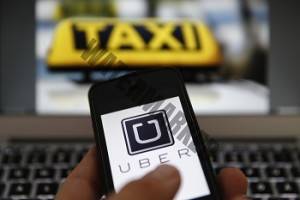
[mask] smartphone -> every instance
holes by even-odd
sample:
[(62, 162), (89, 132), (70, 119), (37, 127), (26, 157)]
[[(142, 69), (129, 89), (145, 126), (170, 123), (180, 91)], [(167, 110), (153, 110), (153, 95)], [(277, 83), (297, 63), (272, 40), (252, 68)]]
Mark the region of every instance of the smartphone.
[(180, 171), (182, 182), (179, 190), (174, 199), (195, 199), (206, 200), (219, 199), (214, 175), (208, 154), (182, 78), (179, 72), (174, 69), (161, 69), (152, 71), (145, 71), (137, 73), (133, 73), (122, 77), (93, 85), (89, 92), (89, 100), (93, 124), (101, 168), (101, 172), (104, 190), (105, 194), (120, 191), (121, 188), (131, 181), (140, 178), (161, 164), (168, 164), (174, 166)]

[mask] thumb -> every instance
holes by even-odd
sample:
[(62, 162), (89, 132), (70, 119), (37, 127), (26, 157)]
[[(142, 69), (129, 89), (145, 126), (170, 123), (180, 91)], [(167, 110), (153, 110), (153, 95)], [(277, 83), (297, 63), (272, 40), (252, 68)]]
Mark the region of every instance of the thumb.
[(128, 184), (117, 194), (111, 197), (110, 200), (154, 200), (152, 199), (159, 200), (164, 200), (173, 199), (180, 185), (180, 177), (179, 173), (177, 169), (168, 165), (161, 165), (155, 170), (151, 172), (139, 180), (134, 181)]

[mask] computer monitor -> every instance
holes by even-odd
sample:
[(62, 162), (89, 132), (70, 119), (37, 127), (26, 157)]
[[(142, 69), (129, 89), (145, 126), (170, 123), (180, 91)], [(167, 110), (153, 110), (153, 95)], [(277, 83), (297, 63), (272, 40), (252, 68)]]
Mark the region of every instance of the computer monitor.
[(300, 65), (299, 55), (300, 49), (299, 37), (300, 29), (300, 16), (297, 9), (300, 5), (300, 2), (295, 0), (290, 0), (283, 3), (276, 1), (270, 1), (271, 15), (271, 38), (270, 42), (271, 46), (268, 75), (268, 82), (270, 89), (270, 94), (272, 113), (277, 113), (287, 115), (298, 115), (300, 106), (300, 93), (298, 87), (299, 83)]
[[(130, 46), (126, 46), (122, 52), (108, 49), (127, 65), (127, 73), (137, 68), (141, 69), (165, 66), (180, 67), (186, 80), (190, 81), (188, 88), (194, 108), (197, 114), (223, 115), (228, 114), (266, 114), (269, 109), (269, 99), (265, 81), (265, 68), (268, 49), (268, 6), (266, 1), (249, 2), (239, 1), (142, 1), (76, 1), (71, 4), (67, 1), (36, 1), (36, 47), (38, 73), (37, 76), (36, 111), (41, 114), (89, 114), (86, 94), (90, 84), (81, 84), (93, 80), (100, 81), (106, 79), (108, 74), (110, 78), (119, 74), (115, 68), (109, 72), (102, 70), (101, 66), (96, 68), (96, 72), (90, 72), (92, 67), (86, 63), (75, 50), (69, 54), (68, 46), (76, 46), (79, 32), (84, 38), (81, 43), (86, 44), (91, 34), (95, 36), (101, 35), (100, 40), (104, 37), (110, 42), (110, 37), (115, 37), (114, 30), (126, 24), (126, 34), (131, 34), (130, 38), (137, 40), (148, 38), (144, 35), (153, 35), (147, 26), (150, 16), (152, 25), (167, 27), (169, 22), (175, 23), (173, 32), (167, 36), (174, 42), (180, 43), (180, 32), (185, 41), (185, 34), (181, 32), (181, 25), (185, 25), (186, 21), (205, 24), (206, 32), (210, 32), (218, 48), (222, 49), (222, 63), (220, 57), (216, 63), (217, 54), (208, 57), (215, 47), (207, 36), (198, 38), (204, 53), (190, 55), (187, 50), (166, 55), (167, 51), (173, 47), (168, 43), (162, 43), (160, 48), (150, 55), (144, 55), (145, 49), (139, 49), (127, 56)], [(68, 45), (74, 28), (76, 33), (73, 45)], [(112, 34), (108, 34), (107, 27), (102, 24), (107, 24), (113, 28)], [(105, 30), (94, 33), (90, 33), (97, 26)], [(107, 13), (99, 11), (103, 7), (110, 8)], [(53, 55), (60, 58), (64, 61), (60, 63)], [(68, 34), (67, 40), (61, 39)], [(139, 33), (143, 33), (141, 38), (138, 37)], [(60, 52), (57, 46), (61, 45)], [(202, 62), (205, 57), (206, 63)]]
[(35, 76), (36, 72), (35, 51), (35, 1), (31, 0), (24, 2), (16, 0), (10, 1), (5, 0), (0, 2), (0, 49), (0, 103), (0, 109), (4, 114), (23, 113), (34, 113), (35, 109), (35, 83), (36, 85)]
[[(198, 79), (187, 85), (194, 108), (198, 115), (222, 116), (227, 115), (266, 115), (283, 105), (293, 108), (298, 107), (297, 94), (296, 87), (285, 87), (283, 96), (279, 86), (285, 86), (278, 81), (284, 81), (288, 86), (297, 85), (297, 59), (290, 57), (298, 51), (284, 52), (280, 49), (282, 38), (296, 38), (296, 31), (279, 31), (283, 30), (296, 30), (298, 17), (295, 9), (297, 2), (281, 3), (269, 1), (195, 1), (159, 1), (156, 6), (146, 1), (136, 1), (114, 1), (116, 17), (123, 18), (144, 18), (150, 16), (167, 19), (188, 18), (204, 21), (212, 31), (223, 50), (224, 62), (227, 66), (222, 72), (222, 76), (211, 76), (209, 80), (203, 80), (207, 76), (200, 73)], [(53, 73), (48, 71), (44, 59), (40, 59), (41, 54), (46, 53), (52, 38), (51, 33), (59, 20), (53, 19), (53, 15), (59, 11), (59, 4), (64, 1), (30, 0), (25, 2), (14, 0), (10, 1), (4, 0), (1, 4), (1, 77), (0, 81), (1, 109), (3, 113), (14, 114), (27, 113), (43, 115), (87, 115), (89, 111), (86, 96), (90, 84), (79, 83), (82, 76), (81, 72)], [(102, 76), (101, 71), (93, 74), (95, 80), (100, 80)], [(289, 78), (283, 79), (277, 77), (281, 74), (290, 74)], [(284, 45), (293, 44), (294, 48), (299, 48), (292, 39)], [(269, 24), (274, 32), (269, 42)], [(266, 65), (266, 58), (270, 51), (271, 55)], [(224, 97), (223, 101), (219, 101), (220, 97)], [(281, 67), (288, 64), (289, 68)], [(248, 43), (250, 37), (252, 42)]]

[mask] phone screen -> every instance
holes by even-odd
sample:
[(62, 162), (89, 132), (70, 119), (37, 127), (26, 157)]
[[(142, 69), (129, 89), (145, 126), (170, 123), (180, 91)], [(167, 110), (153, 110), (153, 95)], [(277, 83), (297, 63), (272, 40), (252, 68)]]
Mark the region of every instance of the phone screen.
[(101, 117), (108, 154), (115, 191), (118, 192), (124, 185), (133, 180), (140, 178), (161, 164), (169, 164), (175, 166), (180, 172), (182, 181), (181, 186), (175, 198), (176, 199), (193, 199), (210, 195), (211, 191), (209, 189), (200, 160), (195, 149), (194, 143), (190, 133), (190, 129), (185, 116), (179, 96), (125, 109), (101, 115)]

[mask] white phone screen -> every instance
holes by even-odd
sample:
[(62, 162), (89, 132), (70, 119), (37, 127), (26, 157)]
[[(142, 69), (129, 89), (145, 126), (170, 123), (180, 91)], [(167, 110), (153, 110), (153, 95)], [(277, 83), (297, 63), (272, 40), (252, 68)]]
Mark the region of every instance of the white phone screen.
[(163, 100), (102, 115), (101, 116), (112, 175), (114, 186), (117, 193), (124, 185), (133, 180), (140, 178), (161, 164), (167, 164), (175, 166), (180, 172), (182, 181), (181, 186), (175, 198), (176, 199), (192, 199), (210, 195), (210, 191), (207, 183), (201, 163), (195, 150), (194, 143), (190, 133), (190, 129), (186, 120), (179, 97), (174, 97)]

